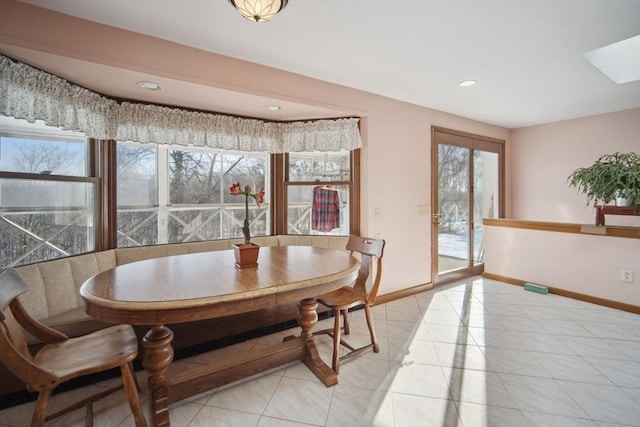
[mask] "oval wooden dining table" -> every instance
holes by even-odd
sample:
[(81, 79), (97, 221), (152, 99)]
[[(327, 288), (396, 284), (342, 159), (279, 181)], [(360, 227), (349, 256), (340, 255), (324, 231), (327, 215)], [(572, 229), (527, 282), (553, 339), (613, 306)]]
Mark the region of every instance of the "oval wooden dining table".
[[(92, 277), (81, 286), (80, 293), (86, 304), (86, 312), (94, 318), (108, 322), (151, 326), (143, 339), (143, 365), (149, 374), (149, 399), (153, 426), (170, 426), (168, 404), (199, 393), (296, 360), (302, 360), (327, 387), (337, 383), (337, 374), (320, 359), (311, 331), (317, 322), (317, 304), (315, 297), (354, 282), (358, 274), (359, 262), (349, 252), (305, 246), (281, 246), (276, 247), (261, 247), (257, 267), (241, 269), (235, 268), (233, 251), (229, 250), (178, 255), (146, 260), (118, 266)], [(298, 301), (298, 323), (301, 328), (301, 335), (288, 337), (279, 345), (267, 351), (228, 361), (222, 361), (214, 366), (166, 378), (166, 373), (173, 359), (173, 332), (166, 325), (225, 316)]]

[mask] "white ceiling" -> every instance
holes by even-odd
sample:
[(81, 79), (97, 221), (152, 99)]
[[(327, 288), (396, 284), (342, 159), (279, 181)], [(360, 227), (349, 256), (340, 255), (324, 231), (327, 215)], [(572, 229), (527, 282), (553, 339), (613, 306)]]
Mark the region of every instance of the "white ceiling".
[[(290, 0), (288, 6), (270, 22), (257, 24), (244, 19), (224, 0), (25, 0), (26, 3), (248, 61), (281, 69), (500, 126), (514, 128), (640, 107), (640, 80), (619, 85), (610, 80), (584, 58), (586, 52), (640, 34), (640, 0)], [(478, 84), (468, 88), (458, 87), (458, 81), (476, 79)], [(196, 108), (207, 107), (194, 96), (189, 98)], [(256, 112), (218, 111), (258, 117)], [(330, 117), (332, 112), (319, 110), (318, 115)], [(121, 88), (114, 96), (128, 97)], [(182, 105), (185, 101), (176, 102), (166, 99), (167, 104)], [(291, 104), (290, 109), (309, 107)], [(300, 117), (315, 113), (307, 109)]]

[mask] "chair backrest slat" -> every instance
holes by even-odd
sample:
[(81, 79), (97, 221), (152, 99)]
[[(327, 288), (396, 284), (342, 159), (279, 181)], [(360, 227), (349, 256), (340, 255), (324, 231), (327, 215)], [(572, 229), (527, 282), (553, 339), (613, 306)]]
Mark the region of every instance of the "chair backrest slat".
[[(0, 271), (0, 312), (4, 312), (11, 302), (20, 295), (27, 292), (28, 288), (25, 282), (14, 268), (5, 268)], [(1, 313), (0, 316), (3, 316)]]
[[(346, 249), (360, 254), (360, 269), (355, 283), (354, 288), (368, 294), (368, 300), (369, 304), (373, 304), (375, 300), (381, 279), (382, 265), (381, 261), (383, 254), (385, 243), (384, 239), (374, 239), (351, 235), (347, 244)], [(367, 291), (367, 284), (371, 271), (373, 259), (377, 259), (375, 274), (370, 291)]]
[(1, 327), (0, 336), (2, 357), (4, 358), (7, 352), (14, 351), (20, 354), (18, 355), (30, 361), (34, 359), (28, 349), (23, 327), (14, 316), (12, 312), (12, 307), (20, 302), (16, 298), (28, 290), (27, 285), (14, 268), (5, 268), (0, 271), (0, 319)]
[(383, 239), (373, 239), (365, 237), (362, 237), (351, 235), (347, 244), (346, 249), (351, 251), (355, 251), (365, 255), (374, 256), (378, 258), (382, 258), (385, 242)]
[(21, 304), (17, 297), (29, 290), (26, 284), (15, 268), (6, 268), (0, 271), (0, 360), (19, 378), (25, 383), (30, 391), (35, 391), (44, 388), (49, 388), (60, 380), (55, 375), (41, 368), (34, 363), (34, 358), (28, 347), (25, 335), (25, 330), (34, 333), (41, 324), (30, 317)]
[(0, 357), (4, 362), (5, 352), (15, 352), (19, 354), (19, 356), (27, 360), (32, 361), (33, 357), (29, 351), (24, 332), (24, 330), (19, 323), (14, 317), (9, 307), (2, 311), (2, 320), (0, 320)]

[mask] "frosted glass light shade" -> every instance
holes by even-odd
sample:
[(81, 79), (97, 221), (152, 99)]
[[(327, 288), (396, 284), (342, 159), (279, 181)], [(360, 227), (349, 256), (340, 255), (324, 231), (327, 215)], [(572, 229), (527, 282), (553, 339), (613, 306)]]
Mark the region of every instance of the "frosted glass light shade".
[(240, 13), (244, 18), (257, 22), (264, 22), (269, 20), (284, 8), (287, 4), (289, 0), (228, 0)]

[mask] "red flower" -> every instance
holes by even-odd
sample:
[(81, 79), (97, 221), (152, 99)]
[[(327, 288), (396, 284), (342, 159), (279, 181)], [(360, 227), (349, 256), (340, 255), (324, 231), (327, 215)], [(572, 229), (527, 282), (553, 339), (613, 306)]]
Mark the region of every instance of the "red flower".
[(232, 186), (230, 188), (230, 194), (232, 195), (236, 195), (243, 194), (243, 192), (239, 183), (239, 182), (232, 184)]
[(254, 196), (256, 200), (258, 206), (259, 208), (261, 204), (264, 203), (264, 199), (265, 193), (264, 188), (265, 187), (261, 188), (260, 192)]

